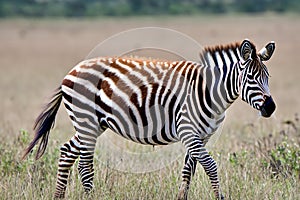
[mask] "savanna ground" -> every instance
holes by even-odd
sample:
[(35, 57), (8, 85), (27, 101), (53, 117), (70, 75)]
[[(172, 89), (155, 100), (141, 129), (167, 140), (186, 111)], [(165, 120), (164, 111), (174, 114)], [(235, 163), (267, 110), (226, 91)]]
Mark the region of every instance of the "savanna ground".
[[(178, 30), (190, 36), (203, 45), (224, 44), (249, 38), (260, 48), (272, 39), (276, 42), (276, 51), (267, 65), (271, 74), (270, 83), (271, 93), (278, 106), (275, 115), (269, 119), (262, 119), (257, 113), (239, 99), (230, 109), (220, 137), (210, 149), (213, 156), (218, 164), (222, 191), (227, 199), (300, 199), (300, 146), (300, 124), (298, 114), (300, 110), (299, 56), (300, 42), (300, 16), (281, 16), (265, 15), (263, 16), (230, 16), (214, 17), (196, 16), (192, 17), (120, 18), (58, 20), (27, 20), (17, 19), (0, 21), (0, 140), (0, 199), (49, 199), (53, 198), (60, 145), (69, 139), (74, 132), (64, 109), (60, 109), (55, 129), (51, 133), (48, 147), (44, 157), (35, 162), (32, 155), (22, 163), (20, 160), (22, 152), (33, 137), (32, 125), (42, 106), (52, 92), (60, 83), (65, 74), (77, 63), (84, 58), (95, 45), (112, 35), (131, 28), (150, 26), (158, 26)], [(176, 199), (183, 159), (182, 155), (177, 161), (158, 171), (140, 174), (119, 172), (95, 161), (95, 191), (89, 196), (85, 195), (81, 186), (76, 167), (72, 172), (66, 195), (68, 199)], [(213, 194), (207, 177), (199, 165), (189, 193), (190, 199), (213, 199)]]

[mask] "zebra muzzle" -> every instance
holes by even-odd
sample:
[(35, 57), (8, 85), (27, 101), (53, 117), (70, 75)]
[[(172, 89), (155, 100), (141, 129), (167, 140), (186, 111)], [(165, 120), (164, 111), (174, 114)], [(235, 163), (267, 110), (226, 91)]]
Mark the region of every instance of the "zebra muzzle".
[(276, 106), (271, 96), (270, 96), (266, 98), (263, 105), (261, 106), (260, 111), (262, 116), (267, 118), (271, 116), (275, 110)]

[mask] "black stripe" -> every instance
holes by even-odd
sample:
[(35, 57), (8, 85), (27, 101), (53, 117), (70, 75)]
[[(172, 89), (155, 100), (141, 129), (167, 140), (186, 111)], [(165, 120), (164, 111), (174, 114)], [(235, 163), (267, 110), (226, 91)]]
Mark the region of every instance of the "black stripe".
[[(209, 98), (210, 96), (209, 92), (205, 86), (205, 91), (203, 91), (202, 87), (203, 83), (203, 68), (201, 68), (199, 78), (198, 92), (200, 105), (201, 109), (202, 109), (206, 116), (210, 117), (211, 115), (211, 114), (207, 108), (206, 107), (204, 103), (204, 101), (207, 101), (208, 106), (211, 102), (211, 99)], [(209, 96), (205, 99), (204, 98), (204, 92)]]

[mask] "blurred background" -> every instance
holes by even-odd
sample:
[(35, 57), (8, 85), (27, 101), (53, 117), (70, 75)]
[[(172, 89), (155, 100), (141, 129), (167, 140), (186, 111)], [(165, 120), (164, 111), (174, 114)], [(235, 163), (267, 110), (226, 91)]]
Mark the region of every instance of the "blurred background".
[[(225, 127), (229, 129), (233, 125), (242, 127), (257, 122), (271, 126), (277, 125), (288, 119), (294, 119), (300, 110), (299, 89), (299, 68), (300, 58), (298, 54), (300, 47), (300, 0), (223, 0), (219, 1), (211, 0), (189, 0), (183, 1), (157, 0), (84, 0), (0, 0), (0, 65), (1, 69), (0, 78), (0, 134), (4, 137), (16, 135), (21, 128), (31, 132), (34, 119), (39, 113), (42, 106), (70, 69), (76, 64), (85, 58), (96, 45), (114, 34), (133, 28), (149, 26), (155, 26), (173, 29), (188, 35), (204, 46), (209, 45), (225, 44), (238, 41), (248, 38), (256, 44), (258, 49), (262, 48), (268, 42), (273, 40), (277, 43), (275, 53), (267, 65), (271, 74), (270, 85), (272, 95), (277, 104), (276, 114), (270, 120), (262, 119), (257, 112), (239, 100), (229, 109)], [(71, 135), (72, 128), (64, 109), (60, 109), (57, 126), (67, 133), (67, 138)]]
[(283, 13), (293, 12), (298, 14), (300, 6), (300, 2), (296, 0), (218, 0), (167, 0), (155, 1), (157, 0), (88, 0), (84, 1), (80, 0), (11, 0), (9, 1), (1, 0), (0, 15), (2, 17), (86, 17), (109, 16), (128, 16), (151, 15), (182, 15), (215, 14), (242, 13), (257, 14), (266, 12)]

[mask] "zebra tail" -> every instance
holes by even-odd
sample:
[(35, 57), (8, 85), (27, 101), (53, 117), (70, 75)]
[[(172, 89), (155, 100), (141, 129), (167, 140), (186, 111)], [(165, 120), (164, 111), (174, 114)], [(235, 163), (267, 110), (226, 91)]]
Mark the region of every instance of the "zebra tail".
[(60, 106), (60, 104), (62, 100), (62, 91), (60, 86), (55, 92), (50, 102), (48, 103), (40, 114), (37, 118), (34, 125), (35, 136), (34, 138), (25, 151), (25, 152), (22, 157), (22, 160), (31, 152), (34, 147), (39, 141), (41, 139), (35, 159), (39, 159), (44, 153), (48, 143), (48, 139), (50, 131), (53, 127), (55, 123), (55, 117)]

